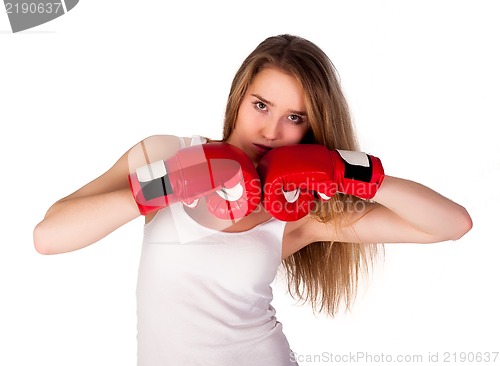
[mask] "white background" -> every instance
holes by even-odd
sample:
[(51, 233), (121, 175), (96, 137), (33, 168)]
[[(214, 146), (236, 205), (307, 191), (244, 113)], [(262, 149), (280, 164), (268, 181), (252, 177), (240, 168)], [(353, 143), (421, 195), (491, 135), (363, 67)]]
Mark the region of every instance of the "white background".
[(362, 149), (382, 158), (387, 173), (421, 182), (465, 206), (474, 220), (474, 229), (458, 241), (427, 245), (387, 245), (385, 262), (380, 264), (369, 286), (361, 290), (353, 311), (333, 320), (314, 316), (308, 306), (297, 306), (277, 283), (274, 304), (292, 347), (305, 365), (334, 363), (306, 361), (306, 357), (325, 352), (341, 355), (362, 352), (373, 356), (422, 355), (424, 361), (439, 352), (439, 364), (444, 364), (445, 352), (500, 352), (498, 281), (500, 277), (497, 208), (499, 203), (500, 155), (497, 127), (500, 121), (498, 36), (500, 31), (495, 1), (259, 1), (245, 2), (82, 0), (73, 10), (58, 19), (25, 32), (12, 35), (6, 14), (0, 13), (1, 220), (0, 255), (0, 365), (135, 365), (136, 338), (135, 289), (142, 233), (141, 219), (131, 222), (91, 247), (65, 255), (42, 256), (33, 249), (32, 230), (52, 203), (104, 172), (133, 144), (152, 134), (221, 136), (223, 112), (231, 80), (245, 56), (268, 36), (283, 33), (299, 34), (320, 46), (334, 61), (352, 109)]

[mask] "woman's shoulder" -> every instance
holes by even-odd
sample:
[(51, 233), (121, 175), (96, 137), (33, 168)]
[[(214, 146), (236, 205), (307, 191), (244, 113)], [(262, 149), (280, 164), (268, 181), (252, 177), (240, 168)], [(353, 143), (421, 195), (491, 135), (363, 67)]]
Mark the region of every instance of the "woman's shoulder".
[(286, 223), (283, 235), (282, 260), (298, 251), (307, 245), (313, 242), (311, 238), (310, 231), (310, 227), (313, 222), (318, 222), (310, 215), (306, 215), (306, 216), (296, 221), (291, 221)]
[(162, 134), (148, 136), (140, 142), (143, 148), (154, 149), (163, 149), (167, 148), (169, 149), (173, 148), (176, 149), (186, 147), (193, 145), (216, 141), (206, 137), (199, 135), (185, 136), (181, 136)]
[(161, 134), (151, 135), (143, 139), (130, 150), (138, 150), (147, 155), (157, 157), (157, 158), (162, 157), (164, 158), (170, 156), (183, 147), (190, 146), (193, 137), (186, 137), (173, 135)]
[(157, 134), (151, 135), (146, 137), (140, 141), (140, 144), (145, 144), (152, 147), (158, 147), (168, 145), (178, 145), (190, 140), (190, 137), (186, 137), (168, 134)]

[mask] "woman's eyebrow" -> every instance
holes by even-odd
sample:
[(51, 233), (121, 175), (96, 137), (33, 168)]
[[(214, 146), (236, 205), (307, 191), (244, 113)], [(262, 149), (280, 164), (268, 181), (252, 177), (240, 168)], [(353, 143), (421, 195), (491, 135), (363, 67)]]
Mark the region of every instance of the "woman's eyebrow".
[(296, 115), (303, 117), (307, 117), (307, 113), (305, 111), (301, 111), (291, 110), (289, 112)]
[[(252, 93), (254, 94), (249, 94), (252, 96), (260, 100), (266, 104), (272, 107), (275, 107), (274, 103), (271, 103), (273, 102), (267, 100), (258, 94)], [(307, 114), (305, 111), (289, 110), (290, 113), (295, 114), (301, 116), (307, 116)]]
[(258, 99), (259, 99), (266, 104), (267, 104), (273, 107), (276, 106), (273, 103), (267, 100), (261, 96), (257, 94), (251, 94), (251, 96), (256, 97)]

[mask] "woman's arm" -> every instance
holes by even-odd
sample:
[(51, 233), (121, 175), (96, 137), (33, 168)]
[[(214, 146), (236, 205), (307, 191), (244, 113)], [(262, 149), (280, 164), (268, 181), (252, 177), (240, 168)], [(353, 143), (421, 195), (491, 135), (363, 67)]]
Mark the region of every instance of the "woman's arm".
[(472, 221), (466, 209), (429, 188), (425, 186), (415, 182), (394, 177), (386, 176), (373, 200), (377, 202), (361, 202), (350, 208), (346, 220), (339, 226), (321, 223), (313, 219), (306, 220), (300, 230), (303, 244), (318, 241), (329, 240), (358, 243), (432, 243), (450, 240), (457, 240), (472, 228)]
[[(472, 228), (472, 221), (468, 213), (465, 208), (443, 196), (429, 188), (421, 184), (408, 180), (387, 176), (373, 199), (375, 201), (389, 210), (394, 215), (405, 222), (424, 236), (412, 238), (408, 236), (406, 241), (414, 242), (414, 239), (426, 238), (425, 242), (437, 242), (449, 240), (458, 240)], [(403, 229), (403, 233), (399, 234), (401, 239), (405, 239), (405, 233)]]
[(120, 190), (93, 195), (78, 197), (68, 197), (56, 203), (50, 208), (42, 221), (35, 227), (33, 236), (36, 250), (41, 254), (57, 254), (77, 250), (94, 243), (106, 236), (124, 224), (139, 216), (139, 212), (128, 187)]
[(140, 216), (137, 206), (130, 191), (128, 181), (128, 175), (138, 167), (172, 156), (180, 147), (179, 139), (174, 136), (152, 136), (140, 142), (128, 151), (106, 172), (102, 175), (70, 195), (58, 201), (50, 207), (42, 221), (35, 227), (33, 235), (36, 250), (42, 254), (53, 254), (62, 253), (79, 249), (94, 243), (128, 222)]

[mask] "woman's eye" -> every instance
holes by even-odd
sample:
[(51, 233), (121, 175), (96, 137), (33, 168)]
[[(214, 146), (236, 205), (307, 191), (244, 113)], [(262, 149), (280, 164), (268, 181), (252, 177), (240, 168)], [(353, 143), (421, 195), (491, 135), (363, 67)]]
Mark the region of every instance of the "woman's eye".
[(255, 108), (259, 110), (266, 110), (267, 107), (265, 103), (258, 101), (256, 102), (254, 102)]
[(302, 122), (302, 117), (298, 115), (291, 115), (287, 118), (289, 118), (289, 120), (295, 124), (298, 124)]

